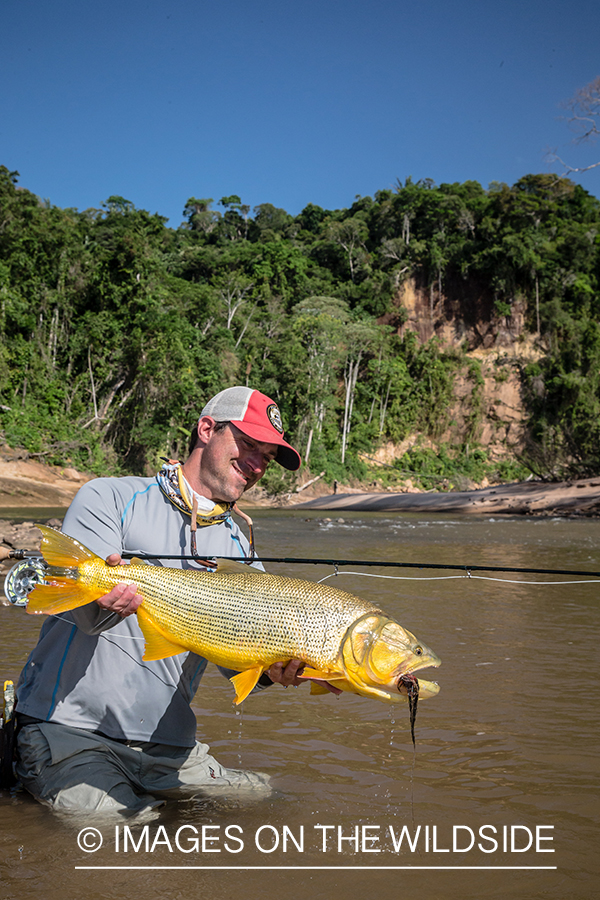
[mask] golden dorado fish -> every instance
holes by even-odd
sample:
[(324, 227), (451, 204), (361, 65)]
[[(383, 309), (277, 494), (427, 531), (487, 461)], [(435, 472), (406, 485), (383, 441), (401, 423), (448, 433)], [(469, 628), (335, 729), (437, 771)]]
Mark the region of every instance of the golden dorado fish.
[[(74, 609), (100, 598), (119, 583), (135, 583), (144, 600), (136, 614), (146, 642), (143, 660), (158, 660), (190, 650), (214, 663), (241, 672), (231, 679), (236, 691), (235, 703), (240, 704), (255, 686), (262, 673), (274, 663), (298, 658), (307, 664), (302, 677), (326, 681), (341, 689), (392, 703), (406, 698), (416, 670), (440, 664), (439, 657), (374, 604), (325, 584), (262, 573), (243, 564), (223, 561), (213, 573), (148, 565), (134, 558), (128, 567), (107, 566), (103, 560), (72, 538), (40, 525), (42, 535), (42, 553), (49, 567), (43, 584), (36, 586), (29, 596), (27, 612), (52, 614)], [(420, 680), (417, 688), (421, 698), (438, 694), (438, 684)], [(327, 693), (327, 689), (314, 681), (312, 693)]]

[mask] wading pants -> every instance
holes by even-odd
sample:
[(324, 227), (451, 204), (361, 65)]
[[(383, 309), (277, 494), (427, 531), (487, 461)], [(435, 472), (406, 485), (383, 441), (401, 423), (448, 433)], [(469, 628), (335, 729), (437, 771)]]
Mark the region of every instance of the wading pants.
[(44, 722), (25, 725), (19, 731), (17, 742), (18, 756), (17, 773), (25, 788), (41, 802), (57, 810), (99, 811), (103, 812), (140, 811), (161, 805), (166, 798), (189, 798), (196, 795), (204, 796), (249, 794), (267, 796), (270, 792), (269, 775), (224, 768), (208, 752), (208, 746), (198, 742), (191, 748), (136, 741), (117, 741), (92, 732), (58, 724)]

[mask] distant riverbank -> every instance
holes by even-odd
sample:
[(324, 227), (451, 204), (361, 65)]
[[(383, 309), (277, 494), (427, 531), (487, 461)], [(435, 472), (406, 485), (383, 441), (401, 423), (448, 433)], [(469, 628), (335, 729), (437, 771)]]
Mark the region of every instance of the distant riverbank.
[(459, 492), (448, 492), (394, 493), (390, 492), (338, 493), (316, 498), (304, 503), (295, 505), (295, 509), (407, 512), (442, 512), (468, 514), (556, 515), (600, 516), (600, 478), (593, 478), (584, 480), (548, 483), (532, 481), (491, 486), (482, 489)]
[[(280, 498), (268, 498), (258, 486), (242, 500), (242, 507), (272, 507), (302, 509), (407, 512), (446, 512), (453, 513), (600, 516), (600, 477), (582, 480), (553, 483), (534, 481), (497, 485), (460, 492), (415, 491), (405, 492), (367, 492), (341, 485), (338, 493), (324, 493), (328, 488), (322, 481), (310, 486), (306, 492), (312, 498), (297, 504), (298, 494), (289, 495), (286, 503)], [(71, 468), (50, 466), (28, 457), (27, 452), (3, 447), (0, 451), (0, 517), (12, 518), (17, 510), (24, 512), (36, 508), (66, 508), (82, 485), (94, 477)]]

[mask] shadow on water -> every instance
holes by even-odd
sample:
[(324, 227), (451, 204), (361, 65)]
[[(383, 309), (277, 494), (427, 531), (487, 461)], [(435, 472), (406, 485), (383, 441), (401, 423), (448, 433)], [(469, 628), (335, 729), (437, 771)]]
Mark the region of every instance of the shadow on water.
[[(0, 797), (0, 880), (3, 898), (122, 898), (146, 892), (149, 897), (263, 897), (265, 893), (299, 891), (324, 899), (336, 890), (351, 900), (394, 896), (416, 890), (446, 900), (487, 897), (505, 900), (591, 898), (597, 889), (597, 728), (600, 700), (596, 670), (599, 617), (598, 583), (549, 586), (459, 577), (424, 569), (400, 580), (343, 575), (329, 582), (379, 603), (441, 656), (444, 665), (433, 677), (442, 685), (438, 697), (419, 702), (414, 757), (406, 704), (390, 710), (383, 704), (350, 695), (309, 697), (306, 689), (271, 689), (245, 702), (242, 725), (231, 704), (232, 687), (210, 666), (194, 701), (199, 738), (207, 741), (221, 763), (269, 772), (275, 790), (270, 798), (197, 799), (164, 807), (152, 821), (130, 826), (125, 848), (125, 822), (118, 822), (119, 851), (114, 823), (99, 825), (104, 845), (95, 852), (83, 852), (76, 843), (80, 830), (94, 822), (62, 821), (24, 795)], [(319, 515), (259, 510), (255, 516), (258, 550), (265, 555), (327, 556), (557, 568), (599, 568), (599, 523), (594, 520), (488, 519), (346, 514), (324, 525)], [(34, 641), (40, 622), (15, 609), (0, 608), (0, 653), (4, 677), (16, 675)], [(324, 567), (300, 566), (292, 574), (316, 580), (329, 573)], [(76, 866), (153, 866), (89, 872)], [(554, 867), (506, 871), (505, 866)], [(289, 572), (289, 566), (271, 565), (271, 572)], [(393, 847), (406, 827), (400, 848)]]

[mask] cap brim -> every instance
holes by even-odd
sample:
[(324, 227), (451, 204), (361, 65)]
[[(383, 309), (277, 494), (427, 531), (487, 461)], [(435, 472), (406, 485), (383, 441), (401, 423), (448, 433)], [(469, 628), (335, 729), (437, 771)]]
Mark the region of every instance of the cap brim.
[(274, 444), (278, 446), (278, 452), (274, 460), (285, 468), (291, 471), (295, 471), (299, 469), (301, 465), (301, 458), (297, 451), (272, 429), (265, 427), (240, 421), (232, 420), (231, 423), (248, 436), (260, 442)]

